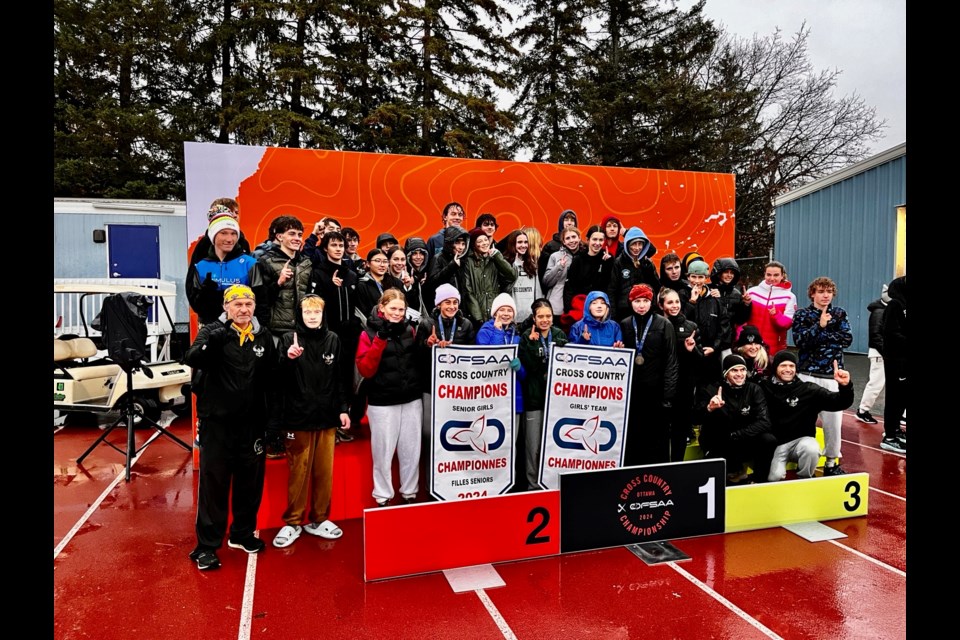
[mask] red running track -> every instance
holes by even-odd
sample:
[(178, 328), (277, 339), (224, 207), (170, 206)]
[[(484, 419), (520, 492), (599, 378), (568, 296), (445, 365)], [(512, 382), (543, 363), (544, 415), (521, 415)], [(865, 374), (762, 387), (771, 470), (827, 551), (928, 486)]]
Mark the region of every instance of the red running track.
[[(843, 424), (844, 467), (870, 473), (870, 515), (824, 523), (848, 535), (841, 540), (811, 543), (781, 528), (674, 541), (692, 559), (649, 567), (623, 547), (494, 565), (506, 586), (454, 593), (443, 572), (366, 584), (363, 579), (362, 519), (339, 520), (345, 535), (335, 542), (303, 535), (293, 546), (252, 556), (226, 547), (220, 551), (221, 570), (200, 573), (186, 555), (193, 549), (196, 484), (191, 455), (163, 436), (151, 441), (134, 465), (130, 483), (124, 482), (124, 456), (101, 445), (78, 467), (75, 460), (99, 434), (95, 428), (65, 427), (54, 435), (54, 637), (59, 640), (197, 637), (210, 638), (438, 639), (561, 638), (690, 638), (885, 639), (906, 637), (906, 457), (878, 449), (882, 425), (863, 425), (846, 413)], [(171, 430), (189, 440), (189, 422), (179, 419)], [(277, 523), (259, 533), (269, 544), (279, 527)], [(362, 442), (338, 445), (338, 456), (349, 454), (347, 447), (363, 447)], [(136, 433), (141, 444), (156, 433), (145, 429)], [(114, 432), (121, 444), (126, 434)]]

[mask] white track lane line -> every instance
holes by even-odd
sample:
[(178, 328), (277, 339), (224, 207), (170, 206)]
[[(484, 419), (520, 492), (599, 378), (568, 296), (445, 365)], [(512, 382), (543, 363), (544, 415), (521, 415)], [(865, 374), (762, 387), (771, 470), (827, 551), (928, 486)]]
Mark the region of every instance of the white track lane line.
[[(124, 466), (118, 474), (116, 478), (111, 482), (69, 531), (55, 548), (53, 558), (55, 560), (63, 549), (86, 522), (99, 507), (102, 502), (112, 491), (124, 477), (126, 472), (126, 465), (124, 459)], [(140, 451), (135, 457), (131, 459), (131, 468), (146, 449), (155, 439), (161, 435), (161, 431), (156, 431), (146, 442)]]
[(870, 489), (871, 492), (876, 492), (905, 502), (906, 498), (898, 495), (881, 490), (871, 486)]
[(783, 640), (780, 636), (765, 626), (718, 593), (691, 574), (683, 569), (673, 562), (667, 562), (666, 564), (711, 596), (739, 617), (769, 638), (777, 640)]
[(884, 454), (896, 456), (897, 457), (906, 458), (906, 454), (901, 454), (883, 449), (878, 446), (877, 447), (865, 444), (861, 442), (854, 441), (843, 439), (842, 438), (842, 442), (852, 445), (872, 450), (877, 451)]
[(877, 565), (881, 567), (897, 574), (905, 578), (907, 573), (861, 552), (846, 545), (839, 543), (834, 540), (828, 540), (826, 541), (832, 543), (837, 546)]
[[(248, 556), (240, 617), (238, 640), (249, 640), (251, 633), (256, 573), (257, 564), (259, 553), (248, 554)], [(254, 535), (259, 538), (261, 533), (257, 530)]]
[(516, 636), (487, 594), (483, 589), (476, 589), (475, 592), (491, 616), (497, 626), (503, 635), (507, 640), (517, 640)]

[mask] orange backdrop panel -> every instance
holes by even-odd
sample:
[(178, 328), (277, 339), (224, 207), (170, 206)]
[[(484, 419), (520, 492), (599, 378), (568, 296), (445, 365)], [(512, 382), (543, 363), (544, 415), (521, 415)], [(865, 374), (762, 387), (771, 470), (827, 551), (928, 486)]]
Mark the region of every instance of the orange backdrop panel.
[(361, 256), (373, 247), (377, 234), (390, 231), (401, 243), (410, 236), (429, 237), (442, 227), (442, 206), (451, 201), (461, 202), (466, 212), (465, 228), (472, 228), (479, 214), (492, 212), (499, 222), (498, 239), (520, 226), (531, 225), (540, 230), (546, 242), (556, 231), (560, 212), (569, 208), (577, 212), (582, 232), (609, 214), (618, 216), (625, 227), (639, 226), (656, 245), (659, 257), (671, 250), (681, 255), (695, 249), (711, 261), (720, 256), (733, 256), (735, 188), (733, 174), (479, 160), (279, 148), (267, 148), (255, 173), (242, 181), (237, 198), (241, 205), (241, 226), (252, 246), (264, 240), (271, 220), (280, 215), (294, 215), (303, 221), (307, 234), (321, 217), (329, 215), (359, 232)]

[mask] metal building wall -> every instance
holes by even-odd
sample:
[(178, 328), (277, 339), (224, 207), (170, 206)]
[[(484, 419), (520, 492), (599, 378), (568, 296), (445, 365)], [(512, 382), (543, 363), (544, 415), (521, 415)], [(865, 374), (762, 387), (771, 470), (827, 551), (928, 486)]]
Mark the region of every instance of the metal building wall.
[(784, 263), (800, 307), (808, 306), (807, 287), (815, 277), (828, 276), (837, 283), (838, 291), (834, 304), (848, 311), (854, 342), (848, 351), (865, 354), (868, 349), (867, 304), (880, 297), (881, 286), (894, 278), (896, 207), (906, 204), (906, 160), (905, 146), (903, 154), (851, 176), (805, 194), (776, 207), (775, 258)]
[(184, 290), (184, 283), (187, 267), (186, 216), (83, 213), (79, 214), (62, 212), (54, 214), (54, 278), (109, 278), (108, 252), (107, 243), (93, 243), (93, 233), (94, 229), (105, 229), (108, 224), (154, 225), (159, 227), (160, 259), (160, 278), (176, 283), (177, 290), (176, 305), (170, 309), (175, 322), (189, 322), (189, 309)]

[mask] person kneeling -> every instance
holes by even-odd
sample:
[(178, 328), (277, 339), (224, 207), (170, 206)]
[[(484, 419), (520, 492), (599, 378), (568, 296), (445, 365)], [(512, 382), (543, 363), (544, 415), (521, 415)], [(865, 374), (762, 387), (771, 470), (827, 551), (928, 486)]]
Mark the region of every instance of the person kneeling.
[(838, 384), (838, 391), (832, 392), (814, 383), (802, 381), (797, 377), (797, 356), (792, 352), (784, 350), (775, 354), (772, 365), (773, 377), (760, 379), (759, 384), (764, 393), (777, 442), (768, 478), (769, 481), (780, 481), (786, 477), (786, 465), (788, 461), (798, 462), (797, 477), (802, 478), (813, 477), (821, 453), (819, 444), (815, 437), (817, 417), (821, 411), (841, 411), (850, 407), (853, 403), (854, 395), (849, 372), (838, 368), (837, 360), (833, 361), (834, 379)]
[(763, 392), (757, 384), (747, 383), (747, 372), (746, 363), (742, 356), (731, 354), (722, 359), (723, 379), (720, 385), (708, 385), (699, 389), (695, 409), (701, 423), (699, 443), (706, 458), (723, 458), (727, 460), (728, 483), (736, 483), (747, 478), (742, 466), (750, 461), (754, 472), (752, 477), (755, 482), (765, 482), (769, 474), (772, 455), (777, 443), (776, 438), (770, 431), (770, 420)]

